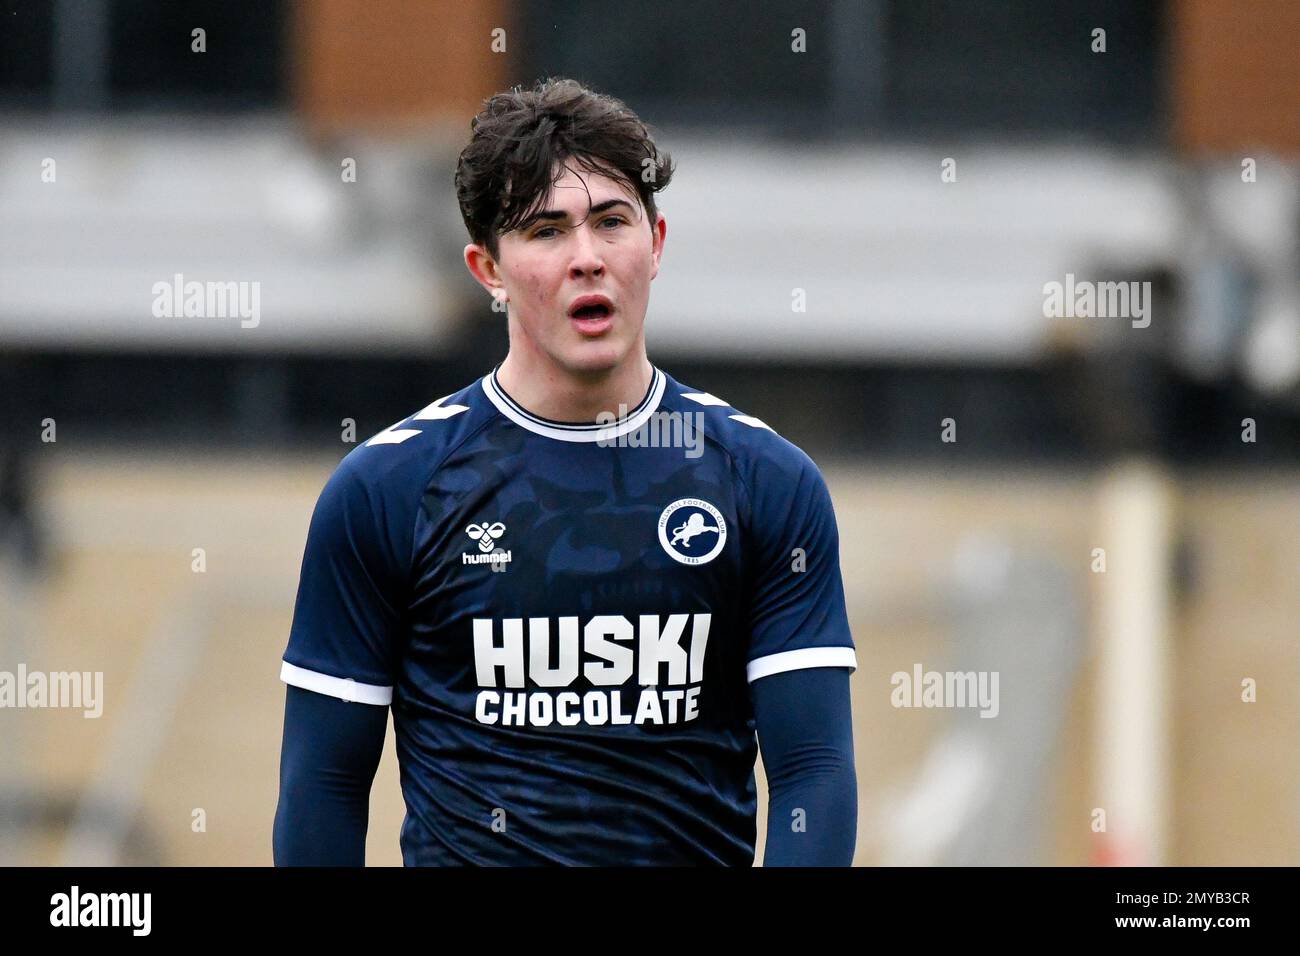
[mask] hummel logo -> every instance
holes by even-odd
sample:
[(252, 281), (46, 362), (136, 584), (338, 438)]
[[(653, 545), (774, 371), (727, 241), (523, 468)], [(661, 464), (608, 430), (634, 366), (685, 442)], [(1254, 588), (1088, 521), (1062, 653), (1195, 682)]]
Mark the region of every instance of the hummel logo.
[(465, 529), (470, 538), (476, 541), (481, 554), (477, 555), (462, 553), (462, 564), (491, 563), (494, 570), (504, 570), (503, 565), (511, 561), (512, 557), (509, 550), (503, 552), (496, 548), (496, 541), (506, 532), (506, 526), (500, 522), (494, 522), (490, 524), (471, 524)]
[(466, 528), (466, 532), (472, 539), (476, 540), (481, 551), (488, 552), (492, 550), (496, 539), (501, 537), (506, 531), (505, 525), (499, 521), (489, 525), (471, 524)]

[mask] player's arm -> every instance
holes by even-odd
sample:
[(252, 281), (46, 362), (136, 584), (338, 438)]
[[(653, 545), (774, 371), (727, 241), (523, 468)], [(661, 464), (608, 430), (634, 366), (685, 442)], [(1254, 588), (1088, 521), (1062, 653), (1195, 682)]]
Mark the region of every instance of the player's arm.
[(855, 850), (857, 815), (857, 790), (852, 733), (849, 668), (815, 667), (781, 672), (754, 681), (751, 690), (757, 733), (768, 783), (769, 804), (764, 866), (850, 866)]
[[(325, 486), (314, 510), (305, 548), (292, 627), (280, 675), (287, 686), (280, 772), (280, 789), (273, 834), (273, 853), (275, 865), (364, 865), (369, 793), (382, 752), (398, 654), (408, 578), (415, 495), (402, 493), (402, 484), (373, 457), (391, 449), (361, 447), (345, 458)], [(388, 479), (381, 483), (369, 478), (378, 472)]]
[(345, 701), (290, 685), (287, 689), (280, 771), (280, 788), (273, 835), (274, 863), (278, 866), (364, 866), (370, 790), (381, 757), (389, 708)]
[(856, 655), (848, 624), (839, 559), (839, 537), (829, 492), (817, 466), (796, 447), (777, 438), (758, 461), (747, 485), (751, 496), (750, 522), (753, 557), (750, 634), (747, 672), (757, 733), (769, 786), (769, 813), (764, 866), (850, 866), (856, 845), (857, 785), (854, 764), (849, 674), (856, 668)]

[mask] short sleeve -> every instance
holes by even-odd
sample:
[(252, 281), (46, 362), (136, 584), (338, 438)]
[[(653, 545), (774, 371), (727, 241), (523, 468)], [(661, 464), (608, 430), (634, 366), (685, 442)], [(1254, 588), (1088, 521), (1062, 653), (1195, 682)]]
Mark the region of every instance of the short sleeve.
[(303, 558), (290, 635), (280, 676), (288, 684), (349, 700), (385, 706), (391, 703), (407, 597), (413, 516), (393, 490), (386, 491), (364, 475), (364, 448), (358, 448), (345, 458), (323, 488), (312, 515)]
[(764, 468), (753, 476), (750, 493), (752, 498), (751, 528), (754, 567), (750, 598), (750, 644), (747, 657), (747, 681), (789, 670), (826, 666), (856, 669), (856, 654), (848, 624), (839, 555), (839, 536), (829, 491), (817, 466), (798, 448), (783, 441), (783, 454), (768, 457)]

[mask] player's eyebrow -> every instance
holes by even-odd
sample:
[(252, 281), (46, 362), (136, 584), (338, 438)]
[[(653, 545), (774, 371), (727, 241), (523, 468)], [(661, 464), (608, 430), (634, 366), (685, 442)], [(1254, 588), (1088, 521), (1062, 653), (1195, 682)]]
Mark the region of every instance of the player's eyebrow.
[[(565, 211), (552, 209), (538, 212), (518, 227), (522, 231), (539, 221), (559, 221), (569, 219), (569, 214)], [(634, 212), (632, 205), (624, 199), (613, 198), (594, 205), (590, 208), (589, 215), (593, 216), (619, 205), (625, 206), (629, 212)]]

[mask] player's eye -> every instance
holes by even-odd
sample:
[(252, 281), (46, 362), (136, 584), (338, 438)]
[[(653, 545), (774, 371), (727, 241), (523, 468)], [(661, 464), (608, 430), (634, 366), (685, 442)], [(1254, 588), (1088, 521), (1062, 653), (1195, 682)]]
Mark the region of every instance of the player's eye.
[[(552, 226), (546, 226), (539, 228), (531, 233), (531, 238), (538, 239), (548, 238), (545, 234), (558, 231), (556, 227)], [(617, 226), (626, 224), (626, 220), (620, 216), (608, 216), (603, 219), (600, 224), (602, 227), (612, 222)]]

